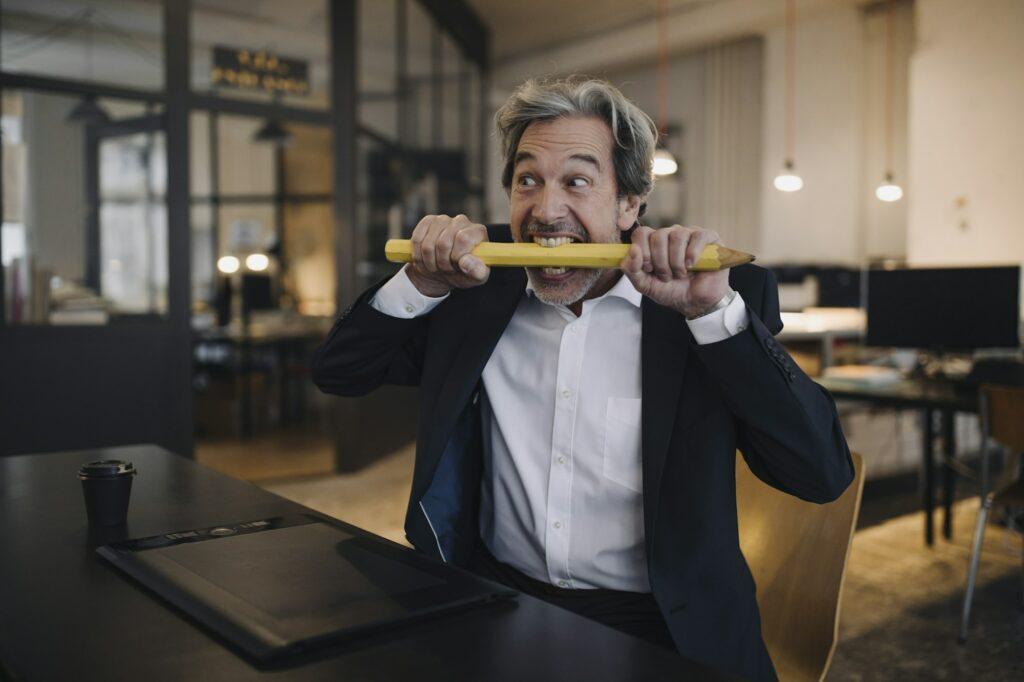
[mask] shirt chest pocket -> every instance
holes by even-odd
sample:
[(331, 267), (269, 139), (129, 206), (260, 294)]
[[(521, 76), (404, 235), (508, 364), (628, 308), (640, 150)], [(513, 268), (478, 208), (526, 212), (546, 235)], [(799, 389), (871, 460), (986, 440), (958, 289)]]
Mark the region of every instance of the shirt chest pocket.
[(642, 489), (641, 436), (641, 399), (614, 398), (607, 399), (603, 461), (602, 469), (604, 477), (620, 485), (639, 493)]

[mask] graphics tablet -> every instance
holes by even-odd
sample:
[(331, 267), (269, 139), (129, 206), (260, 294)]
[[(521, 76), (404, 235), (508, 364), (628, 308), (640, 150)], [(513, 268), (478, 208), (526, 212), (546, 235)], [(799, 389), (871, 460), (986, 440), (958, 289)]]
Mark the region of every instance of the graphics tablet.
[(263, 660), (305, 650), (315, 645), (393, 627), (456, 608), (515, 596), (516, 592), (379, 539), (356, 534), (315, 516), (296, 515), (180, 532), (116, 543), (96, 549), (110, 563), (241, 648), (252, 657)]

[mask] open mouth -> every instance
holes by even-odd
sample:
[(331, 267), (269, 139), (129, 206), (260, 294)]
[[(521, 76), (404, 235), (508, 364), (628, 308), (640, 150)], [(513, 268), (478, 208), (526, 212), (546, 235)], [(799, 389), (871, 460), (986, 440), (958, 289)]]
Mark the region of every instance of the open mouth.
[[(534, 235), (533, 239), (534, 243), (544, 247), (554, 247), (571, 243), (577, 243), (582, 241), (579, 237), (573, 236), (546, 236)], [(555, 278), (569, 274), (570, 268), (564, 267), (544, 267), (538, 269), (548, 278)]]

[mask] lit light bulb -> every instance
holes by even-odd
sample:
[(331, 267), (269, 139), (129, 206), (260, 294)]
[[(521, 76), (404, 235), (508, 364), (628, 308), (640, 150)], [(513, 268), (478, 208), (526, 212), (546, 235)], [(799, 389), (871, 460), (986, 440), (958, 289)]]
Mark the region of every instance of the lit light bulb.
[(774, 185), (777, 190), (785, 192), (795, 192), (803, 188), (803, 182), (801, 177), (795, 174), (788, 173), (784, 173), (775, 177), (774, 181)]
[(774, 185), (777, 190), (785, 192), (794, 192), (803, 188), (803, 181), (801, 177), (794, 172), (794, 165), (791, 160), (787, 160), (784, 164), (784, 171), (774, 178)]
[(653, 173), (657, 176), (663, 176), (675, 174), (678, 169), (678, 164), (671, 152), (665, 149), (657, 149), (654, 154), (653, 161)]
[(876, 188), (875, 193), (877, 198), (882, 201), (889, 202), (895, 202), (900, 200), (903, 195), (903, 191), (901, 187), (893, 182), (893, 177), (891, 173), (887, 173), (883, 182)]
[(217, 260), (217, 267), (220, 272), (226, 274), (231, 274), (237, 272), (240, 266), (240, 262), (238, 258), (234, 256), (223, 256)]
[(245, 260), (246, 267), (252, 271), (263, 271), (267, 269), (269, 265), (269, 260), (268, 256), (262, 253), (254, 253), (248, 255)]

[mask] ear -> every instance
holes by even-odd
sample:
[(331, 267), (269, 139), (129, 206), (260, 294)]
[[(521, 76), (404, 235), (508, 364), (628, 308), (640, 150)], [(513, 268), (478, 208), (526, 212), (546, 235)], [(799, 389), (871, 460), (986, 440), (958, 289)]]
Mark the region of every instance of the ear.
[(617, 198), (617, 205), (618, 209), (616, 222), (619, 230), (623, 231), (630, 230), (638, 220), (640, 207), (642, 203), (642, 196), (631, 194)]

